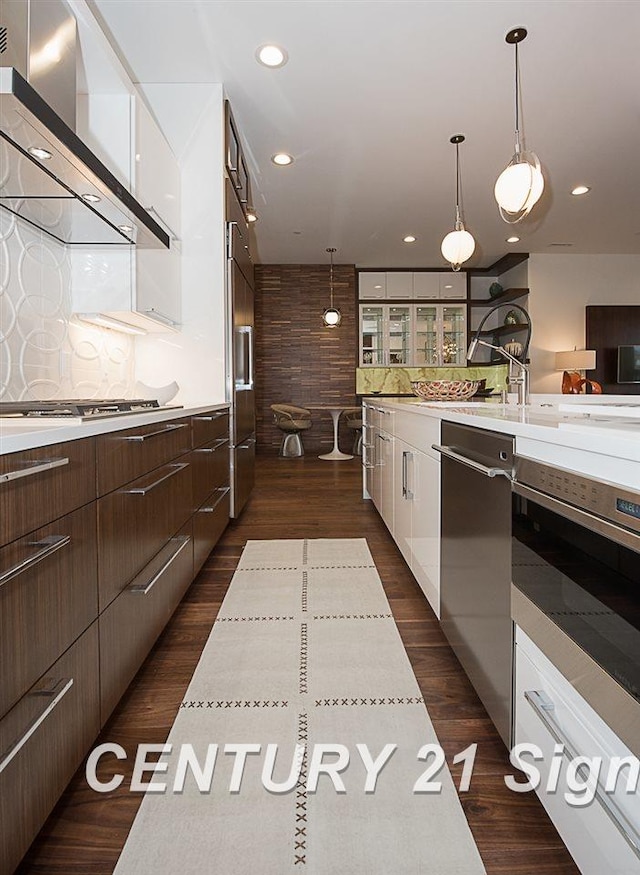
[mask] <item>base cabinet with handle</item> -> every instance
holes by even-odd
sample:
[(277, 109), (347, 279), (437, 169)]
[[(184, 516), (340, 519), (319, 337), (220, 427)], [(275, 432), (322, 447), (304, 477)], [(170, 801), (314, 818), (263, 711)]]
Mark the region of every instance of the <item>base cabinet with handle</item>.
[(213, 409), (128, 429), (116, 428), (96, 436), (0, 455), (0, 875), (12, 874), (225, 528), (229, 519), (229, 417), (227, 404)]
[[(635, 792), (625, 792), (629, 769), (622, 768), (614, 789), (605, 787), (613, 758), (619, 757), (637, 761), (631, 752), (520, 627), (516, 627), (515, 670), (515, 744), (536, 745), (542, 755), (539, 759), (523, 753), (522, 759), (538, 768), (541, 778), (536, 792), (583, 875), (636, 875), (640, 870), (640, 798), (637, 773), (635, 779)], [(578, 757), (583, 757), (585, 764), (600, 761), (598, 780), (592, 770), (593, 788), (586, 797), (585, 786), (589, 774), (579, 768), (572, 779), (569, 772), (579, 765)], [(593, 800), (586, 804), (574, 804), (571, 793)], [(551, 775), (552, 767), (559, 772), (557, 780)]]
[(377, 402), (366, 401), (364, 405), (363, 446), (363, 496), (372, 500), (436, 615), (440, 616), (440, 459), (431, 445), (440, 441), (440, 420), (390, 409)]

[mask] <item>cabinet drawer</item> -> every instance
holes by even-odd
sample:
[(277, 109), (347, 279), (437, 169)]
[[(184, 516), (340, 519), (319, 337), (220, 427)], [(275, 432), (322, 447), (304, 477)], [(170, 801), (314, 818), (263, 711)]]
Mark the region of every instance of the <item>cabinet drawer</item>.
[(230, 487), (219, 487), (196, 512), (193, 519), (194, 551), (194, 573), (198, 572), (221, 536), (229, 521), (230, 505)]
[(192, 513), (191, 485), (191, 466), (188, 461), (178, 460), (162, 467), (114, 492), (98, 499), (98, 565), (99, 603), (101, 612), (109, 603), (155, 555), (182, 526)]
[(93, 438), (68, 442), (21, 452), (0, 456), (0, 544), (5, 544), (95, 499), (95, 454)]
[(194, 450), (190, 453), (192, 471), (193, 493), (193, 509), (198, 508), (217, 487), (229, 485), (229, 441), (225, 438), (219, 438), (209, 444)]
[(192, 446), (197, 447), (216, 439), (229, 436), (229, 414), (227, 410), (221, 411), (209, 411), (205, 413), (193, 416), (191, 419), (192, 425)]
[[(631, 757), (631, 752), (524, 633), (516, 629), (515, 743), (536, 744), (542, 752), (542, 759), (536, 759), (535, 764), (542, 777), (536, 792), (583, 875), (600, 875), (604, 873), (634, 873), (640, 871), (640, 861), (623, 835), (625, 831), (637, 847), (640, 840), (640, 797), (637, 792), (627, 794), (624, 790), (627, 778), (626, 770), (621, 771), (614, 793), (604, 790), (613, 757)], [(570, 792), (567, 776), (570, 760), (575, 756), (602, 761), (597, 785), (601, 802), (596, 798), (585, 806), (572, 806), (565, 796)], [(563, 753), (556, 789), (547, 790), (552, 762), (559, 748)], [(581, 786), (585, 779), (578, 776), (577, 781)], [(531, 756), (523, 756), (524, 761), (531, 762)]]
[(13, 872), (99, 732), (98, 653), (97, 623), (94, 623), (46, 673), (0, 722), (0, 873)]
[(5, 713), (97, 616), (96, 533), (96, 509), (94, 502), (19, 540), (0, 550), (0, 717)]
[(155, 423), (121, 431), (108, 433), (97, 438), (97, 472), (98, 494), (102, 495), (155, 469), (188, 451), (190, 447), (190, 423), (187, 418), (174, 421)]
[(438, 453), (432, 449), (432, 444), (440, 444), (441, 422), (440, 418), (413, 414), (395, 410), (393, 429), (395, 435), (413, 447), (420, 450), (435, 459), (440, 460)]
[(193, 540), (191, 534), (191, 520), (174, 538), (173, 537), (132, 582), (109, 606), (99, 617), (100, 639), (101, 719), (103, 725), (141, 665), (193, 578)]

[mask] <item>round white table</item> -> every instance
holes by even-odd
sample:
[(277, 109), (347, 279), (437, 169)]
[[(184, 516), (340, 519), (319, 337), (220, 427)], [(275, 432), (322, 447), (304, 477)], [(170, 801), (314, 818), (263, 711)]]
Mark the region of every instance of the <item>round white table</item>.
[(325, 460), (345, 460), (354, 459), (353, 455), (347, 454), (340, 451), (338, 443), (338, 429), (340, 416), (344, 410), (353, 405), (334, 406), (330, 405), (306, 405), (308, 410), (328, 411), (332, 417), (334, 433), (334, 444), (330, 453), (320, 455), (318, 458)]

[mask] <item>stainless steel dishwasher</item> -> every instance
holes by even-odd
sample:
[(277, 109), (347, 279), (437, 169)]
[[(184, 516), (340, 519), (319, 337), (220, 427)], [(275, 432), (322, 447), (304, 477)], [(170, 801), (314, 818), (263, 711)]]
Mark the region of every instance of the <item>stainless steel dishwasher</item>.
[(513, 437), (443, 421), (441, 444), (433, 447), (442, 455), (441, 562), (441, 624), (447, 638), (504, 742), (510, 748), (512, 740), (513, 627), (510, 609), (511, 555), (511, 486), (514, 444)]

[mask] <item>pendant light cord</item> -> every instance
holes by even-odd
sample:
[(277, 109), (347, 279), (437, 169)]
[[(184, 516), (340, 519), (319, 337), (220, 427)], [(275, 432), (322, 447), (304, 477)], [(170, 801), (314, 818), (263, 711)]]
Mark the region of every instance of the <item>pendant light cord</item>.
[(517, 155), (520, 151), (520, 141), (519, 118), (519, 64), (518, 45), (517, 41), (514, 45), (515, 49), (515, 122), (516, 146), (515, 150)]
[(334, 310), (333, 297), (333, 253), (336, 251), (335, 248), (327, 248), (326, 252), (329, 252), (330, 256), (330, 308)]
[(456, 229), (461, 220), (460, 217), (460, 179), (459, 156), (459, 143), (456, 142), (455, 146), (456, 148), (456, 213), (455, 217), (456, 225)]

